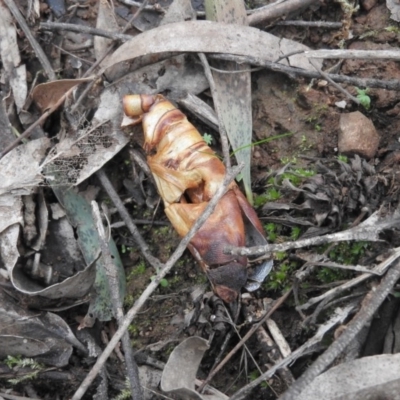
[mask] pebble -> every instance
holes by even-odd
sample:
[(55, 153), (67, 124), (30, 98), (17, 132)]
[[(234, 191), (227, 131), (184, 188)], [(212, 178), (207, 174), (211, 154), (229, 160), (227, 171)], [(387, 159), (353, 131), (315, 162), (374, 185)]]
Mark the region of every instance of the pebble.
[(373, 158), (378, 149), (379, 141), (379, 136), (371, 120), (358, 111), (350, 113), (342, 114), (340, 118), (340, 128), (338, 138), (338, 149), (340, 154), (351, 155), (356, 154), (367, 159)]

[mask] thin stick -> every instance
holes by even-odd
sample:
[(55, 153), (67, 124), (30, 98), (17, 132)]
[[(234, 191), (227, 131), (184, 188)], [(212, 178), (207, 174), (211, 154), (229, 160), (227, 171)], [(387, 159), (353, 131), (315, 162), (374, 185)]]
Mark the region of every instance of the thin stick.
[(64, 30), (87, 34), (109, 38), (114, 40), (127, 41), (133, 38), (133, 36), (120, 33), (116, 32), (107, 31), (102, 29), (94, 28), (87, 26), (74, 24), (54, 22), (41, 22), (40, 25), (40, 29), (45, 30)]
[(340, 22), (336, 22), (318, 21), (308, 21), (292, 20), (288, 20), (286, 21), (280, 21), (275, 24), (275, 25), (282, 26), (293, 26), (319, 28), (321, 27), (329, 29), (337, 29), (342, 27), (344, 25)]
[(304, 52), (305, 56), (309, 58), (339, 59), (358, 59), (379, 60), (388, 59), (396, 61), (400, 61), (400, 50), (308, 50)]
[[(313, 71), (292, 67), (279, 63), (266, 61), (255, 57), (221, 54), (212, 53), (210, 57), (223, 60), (234, 61), (241, 63), (245, 63), (270, 69), (271, 70), (291, 75), (300, 76), (313, 79), (320, 77), (318, 73)], [(354, 86), (361, 87), (380, 88), (390, 90), (400, 90), (400, 84), (399, 80), (385, 80), (369, 78), (359, 78), (336, 74), (327, 74), (330, 78), (336, 82), (350, 84)]]
[(337, 83), (332, 80), (329, 76), (329, 75), (322, 71), (319, 67), (315, 62), (314, 60), (310, 59), (309, 61), (314, 67), (321, 75), (323, 77), (347, 97), (357, 104), (357, 106), (361, 104), (360, 100), (355, 97), (348, 92), (348, 91), (343, 88)]
[(228, 247), (224, 250), (226, 254), (241, 255), (247, 255), (245, 256), (267, 254), (272, 252), (283, 251), (328, 243), (352, 240), (363, 241), (361, 240), (372, 241), (379, 241), (379, 234), (382, 230), (387, 229), (399, 223), (400, 215), (396, 215), (394, 214), (380, 219), (378, 212), (374, 212), (369, 218), (359, 225), (353, 228), (340, 232), (312, 238), (308, 238), (291, 242), (286, 242), (278, 244), (269, 244), (261, 246), (256, 246), (248, 248), (244, 247), (238, 248)]
[[(313, 306), (317, 303), (327, 298), (329, 299), (334, 297), (344, 291), (348, 290), (353, 287), (368, 279), (372, 277), (371, 273), (366, 273), (347, 281), (343, 284), (327, 291), (321, 295), (311, 298), (305, 303), (297, 307), (297, 310), (300, 311), (305, 310)], [(400, 247), (395, 248), (391, 255), (386, 259), (376, 266), (374, 267), (372, 271), (379, 275), (383, 275), (391, 264), (398, 258), (400, 257)]]
[(257, 324), (253, 325), (251, 329), (247, 333), (240, 341), (227, 355), (215, 369), (209, 374), (207, 378), (199, 388), (198, 391), (201, 392), (204, 388), (211, 380), (225, 365), (231, 358), (246, 342), (266, 320), (266, 319), (270, 318), (273, 313), (284, 303), (289, 296), (292, 291), (291, 289), (278, 299), (272, 307), (262, 318)]
[[(124, 318), (122, 301), (121, 300), (121, 294), (119, 288), (119, 284), (117, 268), (113, 261), (109, 246), (109, 238), (108, 238), (103, 225), (97, 201), (92, 201), (92, 214), (99, 236), (101, 250), (107, 277), (108, 284), (114, 311), (114, 315), (120, 325)], [(129, 378), (132, 400), (143, 400), (143, 393), (141, 387), (138, 368), (134, 358), (133, 351), (128, 333), (126, 330), (122, 338), (122, 344), (125, 355), (126, 370)]]
[(143, 255), (146, 259), (156, 270), (160, 269), (162, 265), (159, 260), (152, 255), (149, 248), (132, 219), (123, 203), (114, 188), (103, 169), (100, 169), (96, 174), (105, 190), (120, 214), (125, 224), (129, 230), (133, 237), (135, 241), (138, 245)]
[(342, 353), (364, 326), (372, 317), (382, 303), (387, 297), (394, 286), (400, 277), (400, 262), (397, 262), (387, 273), (379, 285), (368, 293), (363, 300), (361, 309), (346, 327), (342, 334), (339, 337), (307, 370), (279, 399), (282, 400), (289, 400), (298, 398), (301, 393), (314, 379), (328, 368), (338, 356)]
[(248, 398), (248, 394), (264, 381), (273, 377), (277, 371), (288, 366), (300, 357), (311, 352), (314, 346), (321, 342), (325, 334), (338, 324), (343, 322), (355, 308), (352, 304), (345, 307), (336, 309), (335, 311), (328, 321), (319, 327), (317, 333), (305, 343), (293, 352), (287, 357), (275, 364), (267, 371), (250, 383), (242, 388), (233, 395), (229, 400), (241, 400)]
[(266, 7), (259, 10), (248, 17), (249, 25), (257, 25), (263, 23), (265, 24), (272, 21), (284, 16), (291, 12), (300, 10), (308, 7), (313, 4), (318, 2), (320, 0), (287, 0), (289, 1), (280, 2)]
[(50, 80), (57, 80), (56, 75), (45, 53), (32, 34), (30, 29), (27, 24), (23, 16), (13, 0), (4, 0), (4, 1), (12, 14), (17, 21), (24, 33), (31, 45), (40, 62), (43, 67), (46, 74)]
[(89, 386), (93, 381), (128, 327), (146, 301), (158, 286), (159, 283), (179, 259), (185, 250), (190, 241), (204, 223), (212, 213), (215, 207), (224, 194), (229, 184), (240, 171), (244, 167), (241, 165), (228, 170), (223, 183), (209, 203), (203, 213), (193, 225), (186, 236), (182, 240), (168, 261), (161, 268), (155, 278), (148, 286), (126, 315), (124, 319), (121, 323), (118, 329), (92, 368), (75, 393), (71, 400), (80, 400), (85, 393)]

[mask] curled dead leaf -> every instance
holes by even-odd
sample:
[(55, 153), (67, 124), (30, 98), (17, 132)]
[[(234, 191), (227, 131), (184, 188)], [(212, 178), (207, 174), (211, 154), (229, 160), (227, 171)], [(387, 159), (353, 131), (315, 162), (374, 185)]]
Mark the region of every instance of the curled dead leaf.
[(68, 79), (49, 82), (37, 85), (32, 92), (31, 96), (35, 102), (42, 112), (57, 107), (63, 96), (71, 89), (84, 82), (88, 82), (92, 80), (92, 78), (83, 78), (81, 79)]

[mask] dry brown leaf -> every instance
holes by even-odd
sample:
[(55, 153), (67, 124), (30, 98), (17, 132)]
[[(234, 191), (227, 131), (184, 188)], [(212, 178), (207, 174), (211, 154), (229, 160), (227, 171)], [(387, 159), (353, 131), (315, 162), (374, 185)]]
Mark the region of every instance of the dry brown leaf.
[(71, 89), (80, 84), (84, 82), (88, 82), (92, 80), (92, 78), (84, 78), (80, 79), (69, 79), (54, 81), (37, 85), (32, 92), (31, 96), (35, 102), (42, 112), (54, 108), (64, 95)]

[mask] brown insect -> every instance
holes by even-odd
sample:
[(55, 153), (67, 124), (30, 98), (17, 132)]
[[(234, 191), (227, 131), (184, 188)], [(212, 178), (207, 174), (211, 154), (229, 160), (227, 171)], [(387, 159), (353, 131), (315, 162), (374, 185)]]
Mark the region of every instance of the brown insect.
[[(142, 123), (144, 132), (144, 149), (147, 155), (148, 164), (156, 182), (158, 191), (164, 202), (166, 214), (171, 223), (181, 237), (185, 235), (204, 210), (216, 191), (222, 184), (225, 174), (224, 165), (183, 113), (161, 95), (128, 95), (122, 100), (126, 117), (122, 125)], [(238, 246), (266, 244), (262, 226), (255, 212), (236, 184), (232, 182), (212, 214), (192, 239), (188, 247), (208, 277), (216, 294), (226, 302), (234, 301), (243, 287), (250, 289), (257, 289), (273, 265), (271, 260), (265, 263), (252, 274), (248, 274), (248, 259), (244, 256), (235, 256), (224, 254), (223, 250), (227, 245)]]

